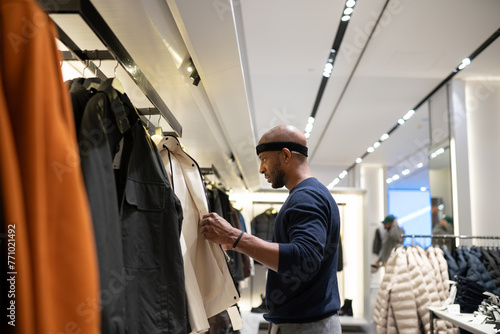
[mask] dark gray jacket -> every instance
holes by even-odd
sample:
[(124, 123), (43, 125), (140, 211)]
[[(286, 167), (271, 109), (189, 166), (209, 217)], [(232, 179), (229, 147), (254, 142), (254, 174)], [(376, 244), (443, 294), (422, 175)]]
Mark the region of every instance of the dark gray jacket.
[(102, 298), (102, 333), (172, 333), (187, 333), (187, 321), (183, 263), (179, 240), (182, 218), (182, 210), (179, 201), (172, 190), (156, 147), (152, 142), (128, 97), (119, 93), (111, 87), (111, 82), (105, 82), (87, 104), (80, 131), (80, 146), (83, 170), (93, 217), (100, 271)]

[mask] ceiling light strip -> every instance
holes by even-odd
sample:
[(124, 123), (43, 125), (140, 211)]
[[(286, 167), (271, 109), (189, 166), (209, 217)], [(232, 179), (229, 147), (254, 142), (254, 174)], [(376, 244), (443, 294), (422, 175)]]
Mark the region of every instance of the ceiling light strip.
[[(347, 0), (345, 4), (343, 12), (337, 31), (330, 53), (324, 68), (322, 78), (310, 117), (315, 118), (321, 100), (329, 78), (330, 78), (333, 68), (336, 56), (339, 50), (349, 22), (355, 6), (357, 2), (354, 0)], [(309, 138), (312, 129), (311, 127), (310, 131), (305, 131), (306, 138)]]
[[(351, 72), (335, 106), (334, 107), (332, 113), (331, 113), (327, 122), (319, 138), (318, 143), (312, 152), (309, 156), (309, 159), (311, 162), (319, 146), (322, 141), (325, 134), (333, 118), (333, 117), (337, 110), (354, 75), (365, 52), (367, 47), (371, 40), (376, 28), (384, 13), (390, 0), (386, 0), (386, 2), (380, 13), (366, 42)], [(315, 110), (312, 111), (315, 113)]]
[[(468, 66), (472, 61), (476, 57), (497, 39), (500, 35), (500, 28), (498, 28), (490, 37), (475, 50), (472, 53), (468, 58), (466, 58), (444, 79), (413, 108), (404, 115), (391, 129), (391, 130), (383, 135), (382, 136), (388, 135), (386, 139), (393, 132), (402, 125), (415, 113), (417, 109), (421, 106), (428, 100), (442, 87), (449, 81), (461, 70)], [(332, 114), (321, 136), (321, 140), (329, 124), (333, 115)], [(344, 171), (350, 172), (351, 169), (354, 168), (357, 163), (354, 163), (348, 168)], [(370, 150), (371, 152), (366, 151), (360, 158), (363, 159), (367, 155), (374, 151)], [(334, 186), (332, 181), (329, 186), (329, 189)], [(431, 159), (440, 154), (434, 154)], [(347, 85), (342, 93), (341, 98), (347, 86)], [(316, 151), (315, 149), (311, 157)], [(374, 147), (372, 145), (369, 149)], [(378, 141), (382, 143), (382, 140)], [(338, 102), (336, 108), (338, 107)], [(334, 181), (338, 179), (337, 177)]]

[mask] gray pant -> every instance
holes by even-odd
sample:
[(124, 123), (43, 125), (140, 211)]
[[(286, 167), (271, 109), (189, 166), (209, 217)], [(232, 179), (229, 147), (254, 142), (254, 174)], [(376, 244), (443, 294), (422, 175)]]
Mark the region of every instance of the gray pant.
[(340, 323), (338, 315), (334, 315), (315, 322), (303, 323), (294, 323), (270, 324), (269, 327), (268, 334), (333, 334), (341, 334), (342, 332)]

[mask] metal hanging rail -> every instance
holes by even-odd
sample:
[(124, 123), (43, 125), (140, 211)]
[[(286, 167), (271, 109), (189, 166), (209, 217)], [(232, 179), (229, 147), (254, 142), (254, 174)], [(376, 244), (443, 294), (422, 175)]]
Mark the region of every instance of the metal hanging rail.
[[(79, 14), (81, 17), (106, 47), (115, 60), (121, 65), (145, 95), (167, 121), (178, 136), (182, 137), (182, 127), (175, 117), (136, 63), (93, 5), (87, 0), (38, 0), (41, 7), (49, 14)], [(58, 30), (59, 38), (76, 56), (86, 64), (90, 65), (92, 57), (86, 51), (82, 51), (60, 27), (56, 24)]]
[(429, 238), (450, 239), (476, 239), (495, 240), (500, 240), (500, 236), (477, 236), (457, 235), (449, 235), (436, 234), (432, 235), (402, 235), (403, 238)]

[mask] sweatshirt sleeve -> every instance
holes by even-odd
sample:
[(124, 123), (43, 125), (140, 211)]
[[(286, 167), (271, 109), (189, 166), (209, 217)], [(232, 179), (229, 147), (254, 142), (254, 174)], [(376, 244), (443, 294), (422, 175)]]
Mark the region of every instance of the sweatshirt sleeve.
[(292, 195), (289, 199), (290, 204), (285, 212), (284, 223), (284, 228), (289, 238), (288, 242), (279, 244), (279, 264), (278, 273), (290, 276), (290, 277), (304, 281), (310, 280), (319, 269), (324, 256), (330, 254), (334, 254), (333, 247), (339, 245), (328, 245), (327, 240), (331, 232), (328, 227), (328, 215), (330, 215), (329, 209), (325, 202), (311, 191), (306, 190)]

